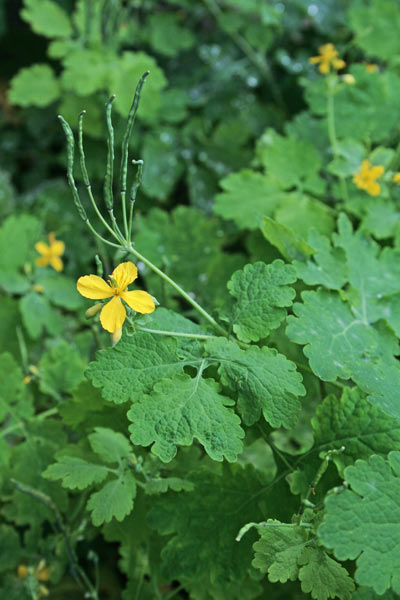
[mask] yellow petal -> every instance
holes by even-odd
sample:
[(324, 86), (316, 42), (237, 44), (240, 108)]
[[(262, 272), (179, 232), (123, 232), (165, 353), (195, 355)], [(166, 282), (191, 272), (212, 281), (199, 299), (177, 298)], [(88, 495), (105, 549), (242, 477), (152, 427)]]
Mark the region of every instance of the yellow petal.
[(399, 172), (397, 173), (393, 176), (392, 182), (393, 181), (395, 183), (400, 183), (400, 172)]
[(319, 56), (309, 57), (309, 62), (312, 64), (316, 64), (320, 62), (321, 62), (322, 58)]
[(376, 166), (371, 168), (370, 173), (371, 177), (374, 179), (378, 178), (382, 176), (384, 172), (384, 167), (382, 166)]
[(319, 71), (323, 74), (325, 75), (329, 73), (330, 69), (330, 67), (329, 62), (322, 62), (319, 67)]
[(143, 314), (152, 313), (155, 309), (155, 304), (150, 294), (144, 291), (135, 291), (122, 292), (121, 296), (126, 303), (135, 311)]
[(44, 267), (48, 265), (49, 263), (49, 257), (47, 256), (44, 256), (40, 257), (35, 260), (35, 264), (38, 266)]
[(50, 248), (45, 243), (40, 241), (35, 244), (35, 248), (37, 252), (43, 255), (47, 255), (49, 252)]
[(63, 270), (63, 263), (59, 256), (52, 256), (49, 261), (50, 265), (57, 271), (59, 272)]
[(123, 290), (131, 283), (137, 278), (138, 274), (137, 268), (132, 262), (128, 261), (120, 264), (114, 270), (112, 274), (112, 278), (117, 282), (119, 290)]
[(371, 182), (368, 186), (367, 190), (369, 194), (374, 196), (379, 195), (380, 191), (380, 185), (376, 182)]
[(51, 245), (51, 252), (56, 255), (60, 256), (64, 253), (65, 249), (65, 243), (61, 241), (54, 241)]
[(78, 278), (77, 286), (78, 292), (82, 295), (87, 298), (94, 299), (104, 299), (113, 296), (112, 288), (102, 279), (98, 276), (94, 275), (90, 275)]
[(100, 321), (103, 328), (111, 333), (113, 333), (122, 326), (125, 320), (126, 316), (126, 311), (119, 297), (115, 295), (103, 308), (100, 314)]

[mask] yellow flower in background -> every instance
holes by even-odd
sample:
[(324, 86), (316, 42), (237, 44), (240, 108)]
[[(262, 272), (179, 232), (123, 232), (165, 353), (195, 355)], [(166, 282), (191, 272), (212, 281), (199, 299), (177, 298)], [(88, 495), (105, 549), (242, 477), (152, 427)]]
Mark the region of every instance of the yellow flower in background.
[(44, 267), (50, 264), (55, 270), (59, 272), (63, 270), (63, 263), (60, 257), (64, 254), (65, 246), (64, 242), (55, 239), (55, 235), (52, 231), (48, 236), (49, 242), (49, 246), (45, 243), (40, 241), (35, 244), (35, 248), (38, 253), (42, 255), (42, 256), (36, 259), (35, 263), (39, 266)]
[(371, 63), (365, 63), (366, 70), (369, 72), (374, 72), (378, 71), (378, 65)]
[(320, 55), (309, 58), (309, 62), (313, 64), (319, 64), (319, 70), (322, 74), (326, 75), (330, 72), (331, 68), (336, 70), (343, 69), (346, 65), (345, 61), (339, 58), (338, 57), (338, 53), (333, 44), (332, 43), (328, 43), (323, 45), (318, 48)]
[[(22, 564), (18, 566), (17, 570), (17, 574), (18, 578), (23, 579), (27, 578), (31, 574), (40, 582), (44, 582), (50, 580), (50, 568), (46, 564), (45, 560), (41, 560), (35, 569)], [(49, 595), (49, 591), (44, 585), (40, 585), (38, 598)]]
[(127, 287), (137, 278), (138, 274), (136, 266), (131, 262), (124, 262), (117, 266), (114, 270), (108, 283), (100, 277), (96, 275), (91, 275), (80, 277), (77, 283), (78, 292), (84, 297), (96, 300), (113, 298), (103, 306), (100, 315), (100, 321), (103, 328), (111, 333), (115, 333), (118, 329), (122, 327), (126, 317), (126, 311), (121, 299), (131, 308), (135, 311), (143, 314), (152, 313), (155, 309), (155, 304), (150, 294), (144, 291), (127, 291)]
[(356, 80), (355, 81), (355, 77), (351, 74), (344, 74), (342, 77), (343, 82), (347, 84), (348, 85), (354, 85)]
[(395, 174), (392, 179), (392, 182), (400, 185), (400, 172), (399, 172), (395, 173)]
[(381, 189), (379, 184), (375, 181), (384, 174), (384, 166), (373, 166), (368, 160), (364, 160), (361, 165), (360, 170), (353, 178), (353, 182), (357, 185), (358, 188), (367, 191), (371, 195), (375, 196), (379, 194)]

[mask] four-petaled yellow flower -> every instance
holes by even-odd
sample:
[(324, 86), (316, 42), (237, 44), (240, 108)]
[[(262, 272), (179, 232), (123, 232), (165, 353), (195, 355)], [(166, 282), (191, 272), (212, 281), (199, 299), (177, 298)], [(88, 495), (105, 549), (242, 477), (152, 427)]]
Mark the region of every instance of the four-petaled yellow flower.
[(384, 174), (384, 166), (374, 166), (367, 160), (363, 160), (360, 170), (353, 178), (353, 181), (357, 186), (360, 189), (367, 191), (368, 194), (375, 196), (379, 194), (381, 189), (379, 184), (375, 181)]
[(346, 65), (345, 61), (339, 58), (338, 57), (338, 53), (333, 44), (332, 43), (328, 43), (319, 47), (318, 49), (320, 53), (318, 56), (312, 57), (309, 60), (310, 63), (317, 64), (319, 63), (319, 70), (322, 74), (327, 75), (330, 71), (331, 67), (336, 70), (343, 69)]
[(400, 172), (396, 172), (398, 173), (395, 173), (392, 179), (392, 182), (400, 185)]
[(35, 244), (35, 248), (38, 253), (42, 255), (42, 256), (36, 259), (35, 263), (39, 266), (44, 267), (50, 264), (56, 271), (63, 271), (63, 263), (60, 257), (63, 255), (65, 248), (64, 242), (55, 239), (55, 235), (52, 231), (48, 236), (49, 242), (49, 246), (45, 243), (41, 241)]
[(115, 333), (118, 329), (122, 327), (126, 317), (126, 311), (121, 299), (130, 307), (137, 312), (145, 314), (155, 311), (155, 304), (150, 294), (144, 291), (127, 291), (127, 287), (137, 278), (138, 274), (136, 266), (131, 262), (125, 262), (119, 265), (114, 270), (107, 284), (101, 277), (95, 275), (91, 275), (80, 277), (77, 283), (77, 288), (80, 294), (87, 298), (96, 300), (112, 298), (109, 302), (104, 305), (100, 314), (100, 321), (103, 328), (111, 333)]

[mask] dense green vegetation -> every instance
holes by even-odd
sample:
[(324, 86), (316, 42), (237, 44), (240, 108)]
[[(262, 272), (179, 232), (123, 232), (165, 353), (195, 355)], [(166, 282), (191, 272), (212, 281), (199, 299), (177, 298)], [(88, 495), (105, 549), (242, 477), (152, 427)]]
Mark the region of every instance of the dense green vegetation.
[(275, 2), (264, 0), (1, 0), (0, 5), (0, 46), (5, 62), (0, 83), (0, 374), (0, 596), (12, 600), (49, 599), (136, 600), (297, 600), (303, 599), (394, 600), (400, 597), (400, 61), (400, 2), (396, 0), (295, 0)]

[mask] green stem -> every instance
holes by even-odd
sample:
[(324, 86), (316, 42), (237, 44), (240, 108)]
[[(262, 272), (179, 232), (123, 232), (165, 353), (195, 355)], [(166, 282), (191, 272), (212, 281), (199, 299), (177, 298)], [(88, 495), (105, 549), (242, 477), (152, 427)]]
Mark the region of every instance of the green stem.
[(141, 184), (143, 168), (143, 160), (132, 160), (132, 163), (138, 166), (136, 177), (134, 182), (132, 185), (130, 195), (129, 218), (128, 234), (127, 238), (127, 242), (131, 243), (132, 228), (133, 220), (133, 210), (135, 203), (137, 192)]
[(135, 328), (140, 331), (147, 332), (160, 335), (164, 335), (194, 339), (204, 340), (217, 338), (218, 336), (207, 335), (203, 334), (193, 334), (181, 332), (170, 331), (153, 329), (140, 326), (136, 322)]
[(192, 298), (173, 280), (141, 254), (131, 245), (125, 247), (125, 249), (131, 254), (132, 254), (146, 265), (168, 283), (189, 303), (218, 331), (223, 335), (227, 336), (226, 330), (218, 324), (216, 320)]
[[(334, 158), (339, 157), (339, 148), (337, 139), (335, 122), (334, 103), (334, 96), (337, 79), (337, 75), (330, 75), (327, 81), (328, 90), (327, 95), (327, 115), (328, 135)], [(339, 177), (342, 199), (347, 202), (349, 200), (346, 182), (344, 177), (341, 174)]]
[(121, 249), (121, 245), (120, 244), (116, 244), (102, 237), (93, 227), (88, 219), (86, 219), (85, 222), (93, 234), (94, 235), (102, 242), (106, 244), (116, 248)]
[[(33, 421), (42, 421), (48, 417), (58, 413), (58, 408), (53, 408), (36, 415), (30, 419), (27, 419), (28, 422)], [(0, 436), (4, 437), (11, 433), (17, 429), (21, 428), (25, 431), (25, 424), (21, 421), (5, 429), (0, 432)]]

